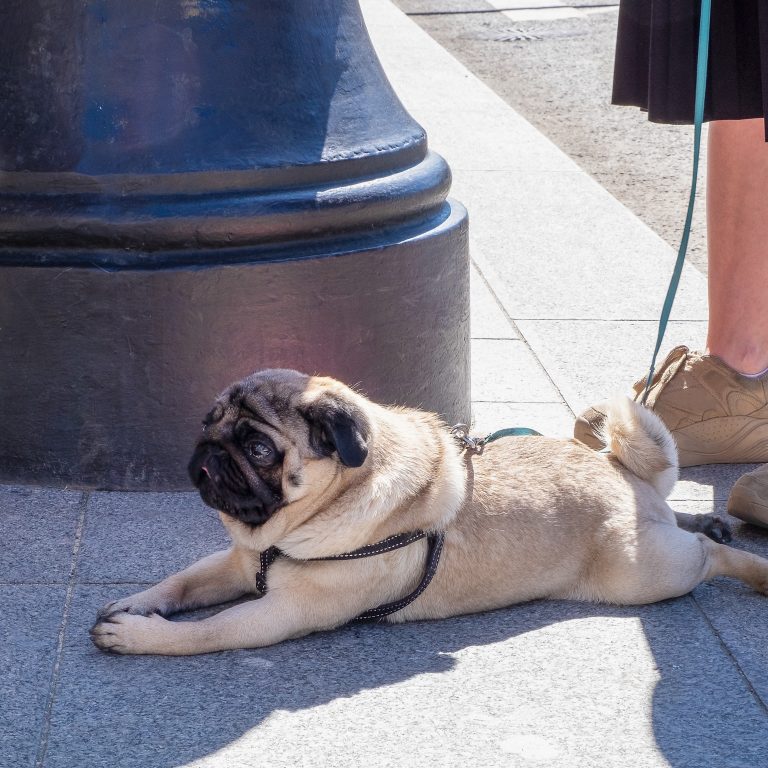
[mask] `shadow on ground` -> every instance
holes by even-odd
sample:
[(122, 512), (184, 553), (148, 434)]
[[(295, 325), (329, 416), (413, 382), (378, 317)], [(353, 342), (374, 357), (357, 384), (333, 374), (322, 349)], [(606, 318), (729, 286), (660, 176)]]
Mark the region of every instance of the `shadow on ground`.
[[(617, 608), (558, 601), (532, 603), (486, 614), (397, 626), (361, 626), (316, 635), (264, 649), (182, 658), (122, 657), (103, 654), (89, 644), (86, 632), (96, 610), (115, 590), (80, 586), (75, 596), (47, 748), (46, 766), (103, 766), (171, 768), (200, 760), (200, 765), (257, 765), (262, 757), (272, 764), (326, 764), (345, 750), (365, 758), (367, 740), (392, 750), (395, 762), (410, 755), (415, 766), (427, 760), (424, 743), (438, 738), (435, 755), (445, 765), (459, 764), (476, 755), (511, 766), (521, 737), (545, 747), (538, 757), (580, 755), (579, 765), (599, 765), (605, 750), (612, 758), (626, 750), (627, 765), (662, 765), (652, 741), (671, 766), (757, 766), (764, 754), (766, 715), (694, 598), (688, 597), (640, 608)], [(242, 740), (241, 756), (214, 762), (216, 753)], [(716, 586), (734, 599), (744, 597), (732, 581)], [(768, 678), (768, 664), (761, 658), (759, 673)], [(402, 733), (388, 732), (402, 720)], [(385, 755), (371, 764), (389, 765)], [(280, 750), (267, 759), (262, 750)], [(332, 715), (342, 705), (343, 718)]]

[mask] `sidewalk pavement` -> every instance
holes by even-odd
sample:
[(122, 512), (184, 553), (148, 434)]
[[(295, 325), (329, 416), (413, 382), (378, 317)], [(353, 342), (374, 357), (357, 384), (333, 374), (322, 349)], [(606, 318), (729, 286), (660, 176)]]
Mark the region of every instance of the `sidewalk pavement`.
[[(363, 626), (317, 635), (256, 651), (237, 651), (190, 658), (120, 657), (99, 653), (85, 633), (99, 607), (226, 545), (222, 528), (194, 494), (85, 493), (4, 486), (0, 497), (7, 539), (0, 553), (2, 609), (0, 766), (143, 768), (281, 766), (505, 766), (755, 768), (768, 765), (768, 661), (764, 652), (768, 626), (768, 602), (739, 583), (723, 579), (698, 587), (691, 596), (650, 606), (619, 608), (558, 601), (533, 603), (487, 614), (393, 627)], [(665, 243), (386, 0), (363, 0), (367, 21), (385, 69), (407, 108), (427, 129), (432, 147), (446, 157), (454, 172), (453, 195), (467, 206), (471, 216), (474, 415), (478, 432), (509, 425), (530, 426), (548, 434), (569, 436), (575, 412), (634, 381), (648, 366), (657, 316), (675, 255)], [(745, 467), (714, 466), (685, 470), (673, 494), (673, 506), (687, 512), (722, 512), (730, 487)], [(706, 283), (700, 272), (686, 269), (665, 347), (684, 342), (700, 347), (704, 339)], [(736, 523), (735, 545), (768, 556), (768, 534)]]

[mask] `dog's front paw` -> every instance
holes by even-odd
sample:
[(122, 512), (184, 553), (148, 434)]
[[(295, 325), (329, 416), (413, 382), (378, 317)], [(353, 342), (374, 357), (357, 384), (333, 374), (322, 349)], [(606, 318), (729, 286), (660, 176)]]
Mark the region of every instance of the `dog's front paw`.
[(167, 601), (153, 597), (150, 590), (147, 590), (109, 603), (101, 608), (97, 614), (97, 620), (104, 620), (117, 613), (126, 613), (134, 615), (147, 616), (154, 614), (166, 615), (173, 611), (173, 606), (169, 605)]
[(96, 623), (89, 631), (92, 642), (100, 649), (111, 653), (132, 654), (162, 653), (162, 637), (169, 622), (157, 614), (146, 616), (122, 612), (118, 613), (113, 612)]

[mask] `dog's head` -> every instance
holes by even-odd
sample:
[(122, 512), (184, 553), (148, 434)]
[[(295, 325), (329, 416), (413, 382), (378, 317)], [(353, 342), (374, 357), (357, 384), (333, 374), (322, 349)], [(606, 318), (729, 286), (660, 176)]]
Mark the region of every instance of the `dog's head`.
[(291, 370), (265, 370), (232, 385), (219, 396), (203, 423), (203, 430), (188, 467), (190, 476), (206, 504), (248, 525), (260, 526), (282, 508), (329, 485), (341, 471), (362, 466), (367, 459), (371, 425), (365, 412), (365, 400), (344, 385), (330, 378), (312, 377)]

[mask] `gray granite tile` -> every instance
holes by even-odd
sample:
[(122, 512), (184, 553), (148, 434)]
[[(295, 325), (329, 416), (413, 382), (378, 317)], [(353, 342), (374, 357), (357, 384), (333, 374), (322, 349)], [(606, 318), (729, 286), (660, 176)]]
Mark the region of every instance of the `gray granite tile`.
[(11, 767), (34, 766), (44, 728), (46, 711), (66, 593), (66, 587), (21, 585), (17, 586), (0, 586), (0, 670), (0, 705), (3, 715), (0, 719), (0, 764)]
[[(647, 374), (656, 338), (657, 328), (655, 322), (645, 322), (537, 320), (520, 320), (517, 324), (523, 336), (556, 384), (571, 409), (578, 414), (586, 408), (613, 395), (627, 392), (634, 382)], [(694, 349), (702, 349), (706, 335), (706, 324), (697, 322), (673, 322), (669, 324), (659, 359), (659, 363), (673, 346), (685, 344)]]
[(693, 467), (681, 468), (680, 473), (680, 479), (670, 495), (670, 499), (678, 500), (688, 500), (708, 502), (723, 502), (727, 501), (734, 483), (743, 474), (759, 466), (751, 464), (712, 464)]
[[(479, 254), (478, 265), (484, 271), (483, 259), (492, 265), (507, 291), (500, 298), (511, 319), (586, 319), (653, 320), (658, 318), (676, 257), (669, 246), (595, 182), (580, 171), (565, 172), (456, 172), (451, 193), (465, 204), (472, 218), (471, 247)], [(688, 320), (707, 320), (706, 279), (694, 266), (685, 267), (675, 303), (675, 318)]]
[[(405, 23), (385, 3), (365, 3), (383, 65), (405, 105), (427, 130), (431, 146), (446, 157), (454, 172), (452, 194), (467, 206), (472, 217), (471, 240), (501, 274), (515, 301), (506, 305), (512, 317), (586, 317), (649, 318), (657, 315), (674, 261), (673, 250), (527, 122), (420, 29)], [(686, 269), (678, 302), (679, 316), (694, 320), (706, 318), (706, 290), (704, 277), (693, 269)], [(461, 120), (456, 119), (455, 92), (462, 92)], [(429, 71), (429, 77), (414, 77), (414, 72)]]
[(473, 267), (471, 271), (470, 285), (471, 289), (471, 332), (472, 338), (481, 338), (502, 339), (519, 338), (519, 334), (514, 326), (506, 316), (478, 270)]
[(690, 598), (639, 608), (614, 608), (564, 602), (540, 602), (475, 616), (397, 626), (363, 626), (320, 634), (265, 649), (180, 658), (109, 656), (92, 648), (85, 633), (95, 610), (108, 596), (104, 587), (77, 589), (61, 667), (60, 683), (51, 721), (46, 768), (144, 767), (167, 768), (193, 763), (196, 768), (252, 766), (267, 755), (272, 766), (510, 765), (565, 764), (603, 768), (607, 765), (689, 768), (711, 765), (753, 768), (765, 753), (768, 720)]
[(746, 585), (738, 581), (722, 578), (699, 586), (694, 592), (696, 601), (722, 639), (738, 665), (766, 706), (768, 706), (768, 657), (765, 652), (768, 608), (768, 597), (752, 590)]
[[(739, 668), (761, 698), (764, 706), (768, 706), (768, 661), (765, 654), (765, 636), (768, 629), (768, 597), (759, 594), (738, 580), (722, 577), (699, 585), (693, 592), (696, 604), (705, 615), (735, 660)], [(724, 516), (731, 526), (733, 538), (731, 544), (735, 548), (747, 551), (768, 559), (768, 530), (747, 524), (727, 514), (725, 499), (710, 501), (671, 501), (670, 505), (678, 511), (696, 514), (712, 512)]]
[[(717, 501), (711, 499), (687, 500), (682, 500), (670, 498), (667, 500), (670, 507), (675, 510), (689, 514), (698, 515), (715, 514), (723, 514), (725, 511), (725, 502)], [(729, 518), (729, 523), (733, 523), (735, 519)]]
[(768, 559), (768, 528), (752, 525), (728, 514), (726, 501), (718, 501), (708, 502), (670, 500), (670, 506), (675, 510), (692, 514), (701, 514), (714, 513), (724, 517), (731, 527), (733, 538), (731, 545), (742, 550), (748, 551)]
[(472, 409), (473, 419), (473, 433), (486, 434), (501, 428), (512, 427), (528, 427), (548, 436), (566, 438), (572, 437), (574, 416), (563, 403), (526, 403), (484, 402), (482, 403), (473, 403)]
[[(404, 25), (395, 17), (387, 3), (365, 2), (362, 9), (368, 20), (373, 40), (389, 78), (407, 109), (426, 129), (431, 147), (444, 156), (455, 172), (462, 169), (561, 170), (575, 167), (573, 161), (509, 106), (487, 86), (476, 78), (441, 46), (415, 25)], [(457, 119), (455, 94), (461, 93), (461, 119)], [(414, 73), (420, 71), (428, 72), (428, 77), (415, 77)]]
[(263, 715), (264, 686), (273, 663), (265, 661), (263, 666), (246, 662), (261, 657), (235, 653), (185, 658), (147, 657), (121, 657), (100, 652), (91, 644), (87, 632), (98, 608), (113, 596), (113, 589), (104, 586), (77, 588), (67, 632), (56, 700), (53, 708), (45, 767), (50, 768), (147, 768), (169, 768), (184, 765), (199, 757), (215, 753), (259, 722)]
[[(764, 705), (752, 694), (732, 660), (723, 650), (718, 638), (701, 616), (692, 598), (686, 597), (641, 609), (643, 630), (658, 670), (659, 679), (652, 697), (652, 719), (654, 740), (667, 765), (677, 768), (697, 768), (701, 766), (746, 766), (759, 764), (768, 748), (768, 717)], [(635, 764), (628, 752), (625, 765)]]
[(228, 547), (229, 541), (216, 513), (202, 503), (197, 493), (96, 493), (91, 496), (86, 513), (86, 523), (81, 545), (77, 576), (78, 582), (155, 582), (210, 553)]
[(561, 398), (524, 341), (512, 340), (473, 339), (471, 347), (472, 365), (472, 401), (551, 402), (558, 402)]
[(723, 504), (722, 512), (732, 524), (734, 535), (733, 545), (758, 555), (768, 560), (768, 528), (747, 523), (728, 515)]
[(21, 486), (0, 486), (0, 517), (4, 530), (10, 532), (0, 549), (0, 583), (40, 582), (45, 583), (66, 582), (70, 572), (72, 556), (80, 512), (81, 493)]

